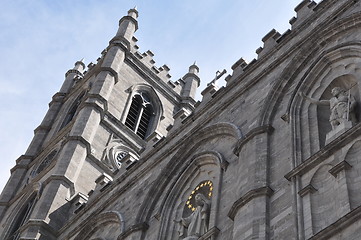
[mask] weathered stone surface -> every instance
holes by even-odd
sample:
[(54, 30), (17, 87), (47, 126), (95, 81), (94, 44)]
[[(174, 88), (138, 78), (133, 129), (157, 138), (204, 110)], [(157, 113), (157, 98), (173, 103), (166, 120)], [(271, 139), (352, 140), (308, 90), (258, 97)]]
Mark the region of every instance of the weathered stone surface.
[[(183, 78), (176, 82), (171, 82), (168, 66), (156, 67), (151, 50), (141, 55), (137, 50), (135, 32), (137, 28), (137, 10), (133, 9), (120, 21), (119, 30), (99, 59), (84, 72), (84, 64), (79, 62), (68, 72), (60, 93), (55, 94), (45, 118), (35, 132), (35, 136), (25, 155), (19, 158), (10, 178), (0, 197), (0, 239), (8, 239), (11, 233), (23, 239), (106, 239), (130, 240), (149, 239), (171, 240), (178, 239), (219, 239), (223, 240), (254, 239), (360, 239), (361, 209), (361, 96), (361, 6), (358, 0), (325, 0), (318, 3), (308, 0), (304, 0), (296, 8), (297, 18), (292, 19), (292, 29), (281, 35), (274, 29), (264, 37), (264, 47), (258, 50), (259, 58), (247, 64), (242, 58), (232, 67), (233, 73), (226, 78), (227, 86), (219, 89), (210, 84), (204, 93), (204, 102), (196, 103), (194, 94), (199, 84), (198, 68), (194, 63)], [(331, 137), (330, 108), (315, 105), (303, 97), (301, 93), (316, 101), (331, 99), (331, 90), (336, 87), (348, 88), (356, 103), (352, 109), (355, 115), (354, 123)], [(180, 227), (179, 222), (191, 216), (199, 225), (194, 232)], [(38, 172), (39, 166), (56, 148), (56, 156)], [(204, 197), (203, 202), (193, 200), (200, 194)], [(137, 129), (145, 129), (145, 134), (139, 134)]]

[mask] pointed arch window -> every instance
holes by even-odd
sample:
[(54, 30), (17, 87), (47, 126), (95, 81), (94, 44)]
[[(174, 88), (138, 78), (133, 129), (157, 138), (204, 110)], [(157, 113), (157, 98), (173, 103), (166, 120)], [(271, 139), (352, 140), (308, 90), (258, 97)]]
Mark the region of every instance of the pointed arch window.
[(19, 239), (20, 235), (19, 229), (21, 228), (29, 217), (34, 206), (36, 197), (34, 195), (26, 204), (17, 215), (11, 226), (8, 236), (6, 239), (7, 240), (14, 240)]
[(60, 128), (61, 129), (63, 128), (72, 121), (75, 115), (82, 100), (85, 95), (85, 93), (83, 93), (79, 95), (79, 96), (74, 102), (72, 106), (66, 115), (64, 119)]
[(125, 125), (133, 131), (144, 140), (147, 135), (154, 116), (154, 108), (148, 95), (144, 92), (140, 92), (133, 96), (131, 105), (125, 122)]

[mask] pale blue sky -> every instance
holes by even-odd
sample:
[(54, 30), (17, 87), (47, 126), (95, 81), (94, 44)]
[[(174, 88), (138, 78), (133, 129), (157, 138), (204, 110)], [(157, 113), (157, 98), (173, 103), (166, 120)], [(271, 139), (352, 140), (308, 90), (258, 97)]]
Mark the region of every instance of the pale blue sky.
[(0, 53), (2, 57), (0, 67), (0, 151), (0, 191), (8, 178), (17, 158), (24, 153), (33, 136), (33, 131), (40, 123), (46, 112), (51, 98), (60, 88), (66, 71), (79, 59), (85, 58), (85, 63), (95, 62), (116, 32), (119, 20), (131, 8), (137, 6), (139, 13), (139, 28), (135, 35), (139, 41), (140, 52), (151, 50), (155, 55), (156, 66), (168, 65), (171, 69), (172, 80), (176, 81), (186, 73), (189, 66), (196, 60), (199, 67), (202, 84), (198, 91), (202, 91), (207, 82), (213, 79), (217, 70), (226, 69), (230, 75), (232, 64), (242, 57), (248, 61), (256, 57), (255, 50), (262, 45), (261, 38), (273, 28), (282, 33), (291, 27), (288, 22), (295, 14), (293, 10), (301, 0), (254, 0), (250, 1), (240, 0), (175, 0), (171, 1), (161, 0), (63, 0), (59, 1), (49, 0), (2, 0), (0, 19)]

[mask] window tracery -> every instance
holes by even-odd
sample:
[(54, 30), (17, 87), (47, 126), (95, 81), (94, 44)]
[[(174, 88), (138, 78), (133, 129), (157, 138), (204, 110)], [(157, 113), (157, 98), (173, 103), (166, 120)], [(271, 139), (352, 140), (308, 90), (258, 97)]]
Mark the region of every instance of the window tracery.
[(147, 135), (149, 130), (149, 126), (154, 116), (154, 108), (150, 99), (150, 98), (147, 93), (143, 92), (142, 92), (135, 94), (132, 99), (132, 101), (125, 123), (125, 125), (133, 131), (144, 140)]

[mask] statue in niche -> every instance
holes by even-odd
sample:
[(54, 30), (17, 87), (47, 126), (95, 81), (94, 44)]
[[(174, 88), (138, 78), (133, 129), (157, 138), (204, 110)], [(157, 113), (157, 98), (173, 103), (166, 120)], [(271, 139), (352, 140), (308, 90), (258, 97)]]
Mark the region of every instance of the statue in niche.
[(195, 196), (195, 203), (196, 209), (187, 217), (183, 218), (178, 221), (176, 221), (179, 225), (178, 233), (179, 232), (180, 239), (187, 240), (196, 240), (201, 236), (208, 231), (209, 214), (210, 206), (207, 198), (201, 193), (197, 193)]
[(346, 90), (340, 87), (334, 87), (331, 91), (333, 97), (329, 100), (318, 100), (311, 98), (307, 96), (302, 92), (300, 92), (300, 95), (312, 103), (319, 105), (329, 105), (331, 112), (330, 116), (329, 121), (332, 127), (332, 130), (335, 130), (337, 126), (341, 124), (349, 121), (354, 123), (356, 119), (355, 114), (355, 110), (356, 102), (354, 97), (350, 94), (350, 90), (346, 91)]

